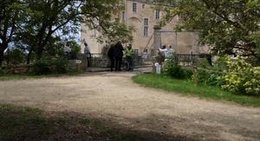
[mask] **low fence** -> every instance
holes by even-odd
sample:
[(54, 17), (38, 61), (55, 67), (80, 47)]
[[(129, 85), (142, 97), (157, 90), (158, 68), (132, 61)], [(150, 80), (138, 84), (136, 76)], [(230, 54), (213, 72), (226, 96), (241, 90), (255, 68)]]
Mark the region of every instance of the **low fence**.
[[(198, 64), (199, 58), (206, 58), (208, 61), (210, 65), (211, 63), (211, 56), (208, 54), (177, 54), (177, 58), (176, 58), (180, 65), (185, 66), (193, 66)], [(90, 59), (90, 67), (99, 67), (104, 68), (109, 67), (110, 61), (109, 63), (109, 58), (107, 56), (100, 54), (92, 54), (92, 57)], [(141, 66), (145, 64), (147, 64), (147, 62), (149, 62), (151, 63), (153, 59), (151, 58), (147, 58), (145, 59), (141, 56), (135, 56), (134, 60), (135, 66)], [(83, 61), (81, 62), (85, 62), (87, 61)]]
[(177, 54), (177, 60), (181, 66), (193, 66), (197, 64), (198, 63), (199, 55), (195, 54)]
[[(108, 57), (104, 55), (95, 53), (96, 54), (91, 54), (91, 57), (89, 61), (90, 63), (91, 64), (87, 66), (91, 67), (97, 67), (104, 68), (108, 68), (110, 64), (110, 61)], [(143, 63), (142, 57), (140, 56), (135, 56), (134, 59), (134, 64), (137, 66), (141, 66)], [(85, 62), (84, 60), (83, 62)]]
[[(90, 54), (92, 55), (89, 61), (86, 56), (87, 55), (82, 54), (78, 54), (76, 59), (72, 60), (70, 60), (70, 67), (76, 69), (80, 69), (85, 70), (89, 67), (105, 68), (109, 68), (110, 62), (108, 57), (104, 55), (100, 54)], [(199, 62), (199, 58), (206, 58), (208, 61), (210, 65), (211, 63), (211, 56), (207, 54), (200, 55), (196, 54), (177, 54), (176, 57), (178, 58), (176, 58), (180, 65), (189, 67), (192, 66), (197, 66), (198, 60)], [(30, 65), (17, 65), (19, 66), (15, 66), (1, 67), (6, 70), (7, 70), (7, 73), (17, 74), (21, 73), (30, 72), (32, 68), (32, 66)], [(152, 57), (148, 58), (144, 58), (141, 56), (135, 56), (134, 61), (135, 67), (139, 67), (152, 65), (152, 62), (154, 62)], [(81, 63), (77, 63), (77, 61), (79, 62)]]

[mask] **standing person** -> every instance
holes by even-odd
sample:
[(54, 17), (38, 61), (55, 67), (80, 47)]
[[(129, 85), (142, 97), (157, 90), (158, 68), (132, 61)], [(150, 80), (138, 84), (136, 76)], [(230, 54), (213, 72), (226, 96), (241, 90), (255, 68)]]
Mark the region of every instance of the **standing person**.
[(142, 56), (143, 62), (147, 60), (148, 54), (148, 50), (146, 49), (144, 49)]
[(114, 48), (115, 63), (115, 71), (122, 71), (121, 68), (122, 61), (123, 55), (123, 51), (124, 49), (120, 41), (118, 42), (117, 42)]
[(134, 67), (134, 61), (133, 63), (134, 53), (134, 49), (132, 48), (132, 44), (129, 44), (125, 51), (125, 53), (126, 59), (129, 64), (129, 68), (128, 71), (133, 71)]
[(90, 67), (91, 57), (91, 55), (89, 47), (85, 40), (84, 39), (84, 44), (85, 48), (84, 49), (84, 53), (87, 59), (87, 66)]
[(115, 52), (114, 54), (115, 50), (115, 47), (113, 43), (108, 50), (107, 54), (110, 61), (110, 71), (113, 71), (113, 69), (115, 65)]
[(168, 59), (172, 57), (174, 55), (175, 51), (172, 47), (173, 46), (169, 46), (165, 55), (165, 58)]
[(165, 60), (165, 58), (167, 50), (166, 45), (163, 45), (162, 47), (158, 49), (160, 51), (158, 52), (161, 59), (161, 62), (164, 62)]

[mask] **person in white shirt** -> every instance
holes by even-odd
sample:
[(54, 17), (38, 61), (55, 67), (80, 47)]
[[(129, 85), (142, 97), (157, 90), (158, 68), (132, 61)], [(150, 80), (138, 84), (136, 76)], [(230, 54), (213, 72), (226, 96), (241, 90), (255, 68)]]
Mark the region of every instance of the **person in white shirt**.
[(164, 45), (158, 49), (159, 65), (160, 64), (165, 61), (165, 57), (167, 49), (165, 45)]
[(171, 58), (175, 52), (175, 50), (171, 47), (173, 46), (168, 46), (168, 48), (165, 55), (165, 58)]
[(148, 50), (146, 49), (145, 48), (142, 54), (142, 57), (143, 61), (146, 61), (148, 56)]
[(162, 54), (163, 55), (165, 56), (167, 51), (166, 45), (164, 45), (160, 48), (159, 49), (159, 50)]

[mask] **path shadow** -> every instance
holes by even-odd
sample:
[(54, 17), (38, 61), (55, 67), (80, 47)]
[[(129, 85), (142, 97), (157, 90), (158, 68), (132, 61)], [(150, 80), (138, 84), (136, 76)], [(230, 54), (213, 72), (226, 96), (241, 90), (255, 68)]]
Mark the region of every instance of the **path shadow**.
[[(93, 113), (87, 115), (70, 111), (62, 112), (47, 112), (39, 109), (12, 105), (0, 104), (0, 140), (3, 141), (198, 141), (203, 140), (218, 141), (225, 140), (219, 136), (221, 132), (227, 131), (228, 130), (221, 126), (217, 126), (203, 123), (204, 119), (197, 115), (168, 116), (163, 114), (153, 114), (135, 118), (124, 118), (123, 120), (114, 115), (100, 115), (103, 113)], [(258, 139), (259, 137), (259, 132), (243, 128), (240, 127), (236, 128), (236, 124), (229, 126), (227, 135), (240, 135), (245, 138)], [(209, 118), (213, 117), (212, 122), (218, 122), (218, 125), (225, 124), (228, 120), (223, 121), (217, 118), (215, 114), (211, 115), (204, 113), (205, 114), (204, 118)], [(228, 119), (232, 119), (232, 117), (223, 117)], [(98, 115), (94, 117), (93, 114)]]
[(59, 113), (55, 112), (50, 113), (42, 111), (38, 109), (26, 107), (17, 106), (9, 105), (0, 105), (0, 140), (3, 141), (193, 141), (193, 139), (184, 136), (180, 136), (176, 135), (172, 136), (151, 131), (143, 130), (135, 130), (122, 126), (117, 123), (113, 122), (104, 122), (104, 119), (100, 119), (90, 118), (78, 113), (68, 112)]

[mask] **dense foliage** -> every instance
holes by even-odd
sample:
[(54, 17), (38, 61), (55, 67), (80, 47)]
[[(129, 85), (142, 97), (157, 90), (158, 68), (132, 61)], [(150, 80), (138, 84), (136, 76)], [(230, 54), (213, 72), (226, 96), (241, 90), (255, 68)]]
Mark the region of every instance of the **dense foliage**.
[(165, 74), (173, 78), (182, 79), (183, 79), (191, 78), (192, 74), (192, 71), (189, 69), (185, 69), (180, 66), (178, 62), (176, 54), (173, 54), (173, 56), (167, 59), (166, 60), (164, 64), (166, 64), (162, 67), (164, 68), (163, 70), (164, 74)]
[(103, 34), (103, 39), (110, 39), (114, 37), (126, 40), (131, 40), (131, 35), (128, 29), (128, 27), (122, 24), (117, 20), (111, 20), (114, 12), (122, 9), (122, 0), (105, 0), (103, 1), (91, 0), (28, 0), (0, 0), (1, 5), (0, 6), (0, 68), (4, 59), (7, 48), (20, 48), (26, 56), (27, 65), (35, 60), (39, 60), (51, 56), (57, 56), (63, 46), (61, 43), (75, 39), (80, 29), (80, 23), (84, 24), (91, 29), (94, 29)]
[(227, 58), (226, 62), (227, 64), (226, 68), (224, 71), (223, 75), (219, 76), (219, 80), (224, 82), (224, 83), (221, 87), (226, 90), (236, 93), (240, 94), (253, 95), (260, 95), (260, 67), (253, 67), (249, 62), (248, 64), (244, 58), (233, 59)]
[(223, 81), (219, 80), (218, 77), (222, 75), (224, 69), (225, 71), (226, 67), (225, 59), (221, 57), (216, 60), (213, 65), (210, 65), (206, 59), (202, 58), (199, 59), (197, 69), (197, 73), (198, 81), (199, 83), (208, 85), (213, 86), (221, 86), (223, 83)]
[[(196, 68), (185, 69), (184, 67), (180, 66), (180, 62), (177, 61), (176, 57), (171, 58), (166, 60), (164, 67), (164, 74), (172, 78), (179, 79), (192, 79), (195, 83), (212, 86), (218, 87), (230, 92), (241, 95), (258, 95), (259, 97), (260, 91), (260, 67), (255, 67), (248, 62), (248, 58), (239, 57), (233, 58), (226, 56), (219, 57), (213, 63), (213, 65), (210, 65), (207, 60), (203, 58), (199, 58)], [(193, 69), (193, 72), (190, 70)]]
[(222, 58), (212, 66), (203, 64), (201, 59), (197, 71), (197, 78), (199, 83), (203, 83), (208, 85), (219, 86), (226, 90), (239, 94), (248, 95), (259, 95), (260, 91), (259, 74), (259, 68), (253, 66), (260, 65), (260, 4), (259, 0), (223, 0), (219, 1), (205, 0), (166, 0), (164, 1), (156, 1), (159, 3), (159, 7), (164, 9), (166, 12), (165, 18), (162, 24), (171, 20), (177, 16), (179, 21), (175, 28), (178, 31), (196, 31), (199, 35), (199, 43), (209, 45), (211, 48), (211, 53), (215, 55), (224, 55), (241, 56), (246, 58), (231, 59), (226, 57)]
[(181, 31), (185, 30), (198, 32), (200, 38), (199, 39), (201, 44), (206, 44), (212, 46), (212, 53), (216, 54), (223, 55), (239, 54), (243, 56), (253, 56), (256, 60), (256, 61), (260, 62), (260, 4), (259, 0), (219, 0), (215, 1), (209, 0), (165, 0), (162, 7), (166, 11), (165, 20), (166, 21), (172, 20), (172, 18), (178, 16), (179, 21), (176, 29)]
[(54, 59), (46, 58), (38, 60), (33, 64), (32, 69), (32, 73), (38, 75), (56, 74), (60, 74), (67, 73), (69, 71), (68, 64), (68, 59), (61, 57), (59, 58), (52, 58)]
[(206, 63), (202, 61), (201, 61), (199, 66), (198, 67), (198, 77), (199, 83), (203, 83), (209, 85), (221, 87), (223, 89), (237, 94), (246, 95), (259, 95), (260, 93), (260, 71), (259, 67), (253, 67), (249, 62), (248, 64), (247, 58), (237, 57), (239, 58), (232, 58), (225, 56), (219, 58), (215, 61), (213, 66), (211, 66)]

